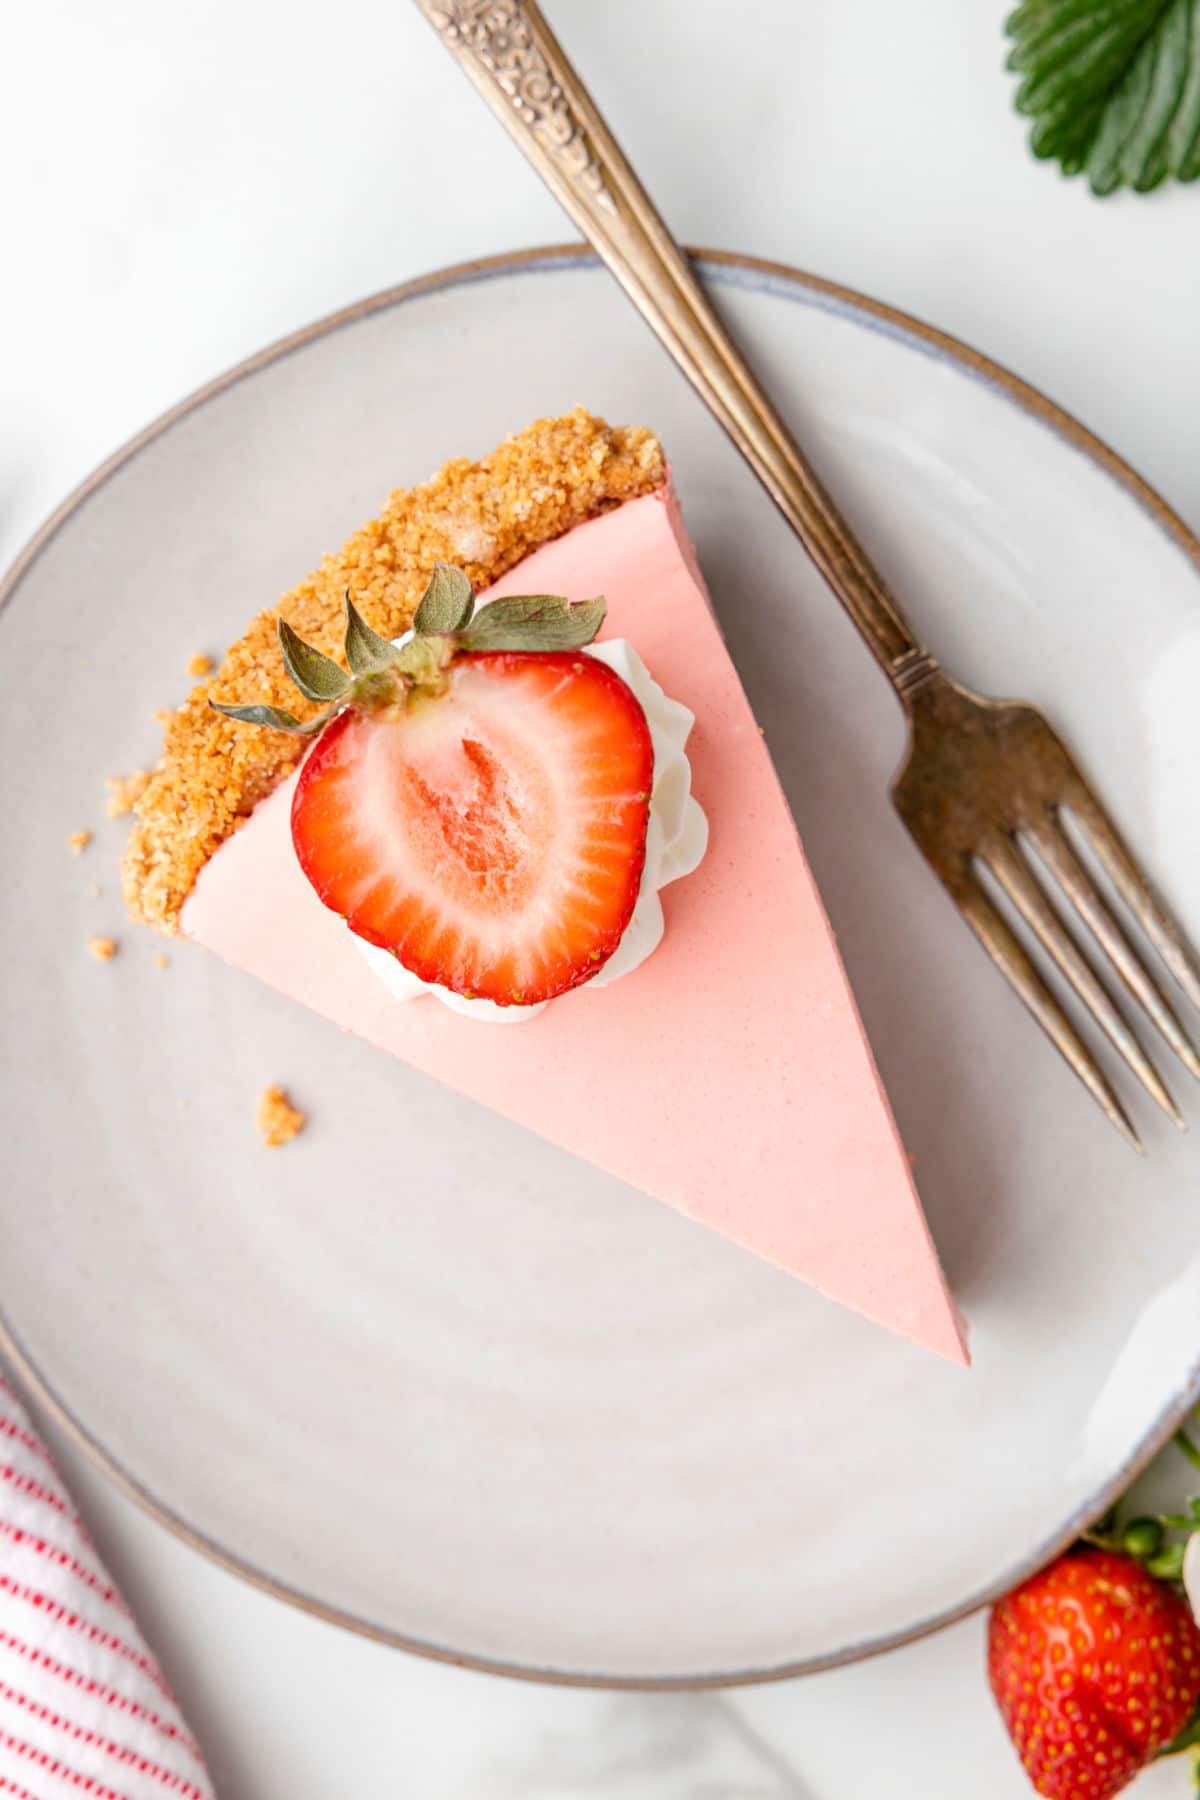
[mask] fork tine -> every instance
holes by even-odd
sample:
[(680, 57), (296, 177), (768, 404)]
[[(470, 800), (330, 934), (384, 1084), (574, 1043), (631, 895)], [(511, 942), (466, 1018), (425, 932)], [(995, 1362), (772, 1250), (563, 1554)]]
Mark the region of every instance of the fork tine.
[(1117, 1050), (1159, 1106), (1181, 1128), (1187, 1127), (1152, 1063), (1110, 997), (1053, 910), (1043, 890), (1012, 840), (1000, 839), (987, 846), (981, 857), (1081, 1002), (1087, 1007)]
[(955, 900), (982, 945), (1121, 1135), (1140, 1153), (1144, 1148), (1110, 1085), (997, 908), (974, 879), (950, 887)]
[(1118, 972), (1128, 991), (1144, 1008), (1168, 1043), (1192, 1075), (1200, 1080), (1200, 1056), (1162, 992), (1145, 967), (1066, 838), (1058, 821), (1028, 830), (1037, 852)]
[(1077, 769), (1065, 795), (1067, 808), (1079, 824), (1105, 870), (1180, 986), (1194, 1005), (1200, 1006), (1200, 964), (1181, 930), (1141, 874), (1127, 846)]

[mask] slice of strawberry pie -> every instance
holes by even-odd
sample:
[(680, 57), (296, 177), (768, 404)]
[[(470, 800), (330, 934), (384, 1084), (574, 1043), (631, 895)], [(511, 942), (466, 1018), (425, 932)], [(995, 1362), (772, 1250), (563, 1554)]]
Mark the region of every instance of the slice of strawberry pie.
[(136, 917), (187, 936), (374, 1044), (689, 1215), (877, 1322), (961, 1363), (965, 1344), (835, 945), (775, 772), (709, 605), (656, 439), (646, 430), (611, 428), (579, 411), (534, 425), (479, 463), (451, 462), (429, 485), (393, 494), (382, 513), (254, 625), (166, 725), (164, 759), (142, 797), (125, 861), (125, 894)]

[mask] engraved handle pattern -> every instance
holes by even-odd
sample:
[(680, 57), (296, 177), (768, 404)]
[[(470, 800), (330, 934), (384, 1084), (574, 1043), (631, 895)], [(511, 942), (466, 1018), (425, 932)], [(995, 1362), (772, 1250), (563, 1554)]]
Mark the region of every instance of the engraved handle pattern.
[(481, 94), (602, 258), (754, 469), (856, 624), (908, 711), (914, 694), (939, 672), (934, 659), (913, 635), (896, 601), (717, 318), (686, 257), (675, 243), (533, 0), (416, 0)]
[(476, 58), (547, 155), (556, 159), (570, 179), (589, 193), (596, 204), (612, 212), (615, 207), (586, 132), (572, 111), (567, 95), (553, 73), (546, 55), (519, 0), (441, 0), (429, 5), (418, 2), (459, 59)]

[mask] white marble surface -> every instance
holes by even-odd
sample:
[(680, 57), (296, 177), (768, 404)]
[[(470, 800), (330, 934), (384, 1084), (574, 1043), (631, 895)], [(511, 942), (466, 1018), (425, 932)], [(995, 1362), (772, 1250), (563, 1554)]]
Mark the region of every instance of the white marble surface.
[[(0, 202), (5, 250), (0, 295), (0, 563), (6, 562), (66, 490), (121, 440), (216, 370), (329, 309), (444, 262), (569, 236), (555, 207), (479, 105), (413, 8), (392, 1), (212, 0), (204, 10), (165, 8), (148, 0), (40, 0), (6, 17), (6, 98), (0, 113)], [(1200, 411), (1194, 339), (1200, 289), (1200, 188), (1102, 204), (1027, 159), (1002, 72), (1001, 0), (844, 7), (776, 0), (737, 10), (719, 0), (549, 0), (549, 13), (681, 236), (788, 260), (888, 299), (963, 336), (1043, 387), (1111, 441), (1200, 528)], [(542, 1690), (415, 1662), (293, 1612), (205, 1564), (139, 1515), (63, 1447), (66, 1470), (207, 1748), (223, 1800), (337, 1796), (626, 1797), (853, 1800), (886, 1792), (935, 1799), (1019, 1800), (1026, 1789), (984, 1693), (979, 1620), (870, 1665), (735, 1696), (618, 1696)], [(1160, 1768), (1137, 1788), (1147, 1799), (1179, 1792), (1182, 1777)]]

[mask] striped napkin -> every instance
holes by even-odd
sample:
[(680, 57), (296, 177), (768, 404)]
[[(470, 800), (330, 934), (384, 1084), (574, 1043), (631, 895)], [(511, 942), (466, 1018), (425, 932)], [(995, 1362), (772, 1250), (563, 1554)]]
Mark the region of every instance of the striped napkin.
[(18, 1800), (214, 1800), (204, 1761), (158, 1666), (101, 1561), (49, 1455), (0, 1372), (0, 1798)]

